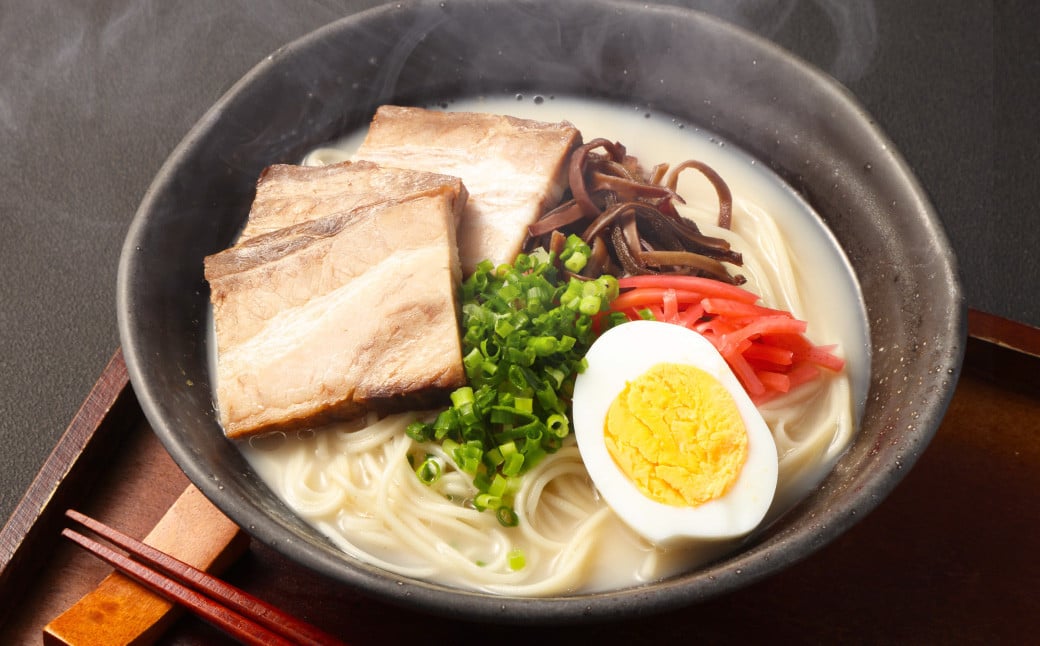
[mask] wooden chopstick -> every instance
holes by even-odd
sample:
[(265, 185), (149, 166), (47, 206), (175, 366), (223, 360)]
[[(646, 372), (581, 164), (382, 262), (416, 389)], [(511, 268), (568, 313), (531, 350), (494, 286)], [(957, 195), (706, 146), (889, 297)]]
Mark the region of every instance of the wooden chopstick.
[(342, 645), (341, 641), (241, 590), (79, 512), (69, 509), (66, 515), (127, 552), (133, 559), (70, 529), (63, 530), (62, 534), (141, 584), (173, 602), (181, 605), (208, 622), (247, 644)]

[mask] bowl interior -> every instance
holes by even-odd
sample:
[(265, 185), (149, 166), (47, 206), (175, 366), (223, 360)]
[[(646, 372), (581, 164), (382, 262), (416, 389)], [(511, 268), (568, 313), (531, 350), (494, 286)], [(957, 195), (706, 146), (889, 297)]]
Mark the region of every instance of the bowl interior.
[[(952, 252), (925, 195), (890, 142), (842, 87), (773, 45), (708, 16), (686, 10), (595, 0), (502, 2), (463, 0), (456, 2), (398, 3), (343, 19), (273, 53), (230, 90), (192, 130), (163, 167), (146, 196), (128, 234), (119, 269), (118, 306), (122, 344), (135, 391), (153, 428), (187, 476), (230, 517), (263, 541), (305, 565), (386, 600), (440, 613), (486, 620), (553, 622), (605, 618), (668, 609), (723, 593), (781, 569), (827, 543), (874, 507), (898, 482), (930, 440), (949, 401), (963, 355), (965, 311)], [(307, 150), (367, 123), (376, 106), (385, 103), (424, 103), (433, 98), (534, 91), (624, 101), (667, 112), (709, 130), (768, 165), (820, 214), (846, 253), (863, 291), (873, 347), (870, 385), (861, 429), (831, 474), (808, 497), (741, 552), (705, 568), (646, 588), (555, 599), (502, 599), (409, 580), (351, 560), (296, 517), (258, 479), (215, 422), (209, 378), (208, 288), (203, 276), (203, 257), (227, 247), (247, 214), (257, 176), (267, 164), (297, 161)]]

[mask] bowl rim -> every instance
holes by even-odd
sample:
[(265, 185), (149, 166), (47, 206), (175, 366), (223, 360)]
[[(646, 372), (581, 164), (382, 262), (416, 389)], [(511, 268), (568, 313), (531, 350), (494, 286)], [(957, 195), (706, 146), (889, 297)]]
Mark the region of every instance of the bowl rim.
[[(952, 252), (947, 260), (952, 314), (943, 338), (953, 341), (948, 390), (937, 397), (915, 445), (903, 453), (901, 465), (871, 478), (855, 509), (836, 510), (816, 526), (784, 534), (778, 543), (762, 543), (697, 571), (702, 576), (694, 585), (682, 575), (648, 586), (573, 596), (531, 597), (496, 596), (403, 578), (356, 561), (311, 549), (313, 544), (286, 536), (284, 528), (269, 518), (256, 518), (238, 506), (226, 507), (223, 485), (197, 463), (190, 447), (181, 442), (156, 403), (164, 396), (151, 385), (145, 367), (147, 359), (136, 341), (135, 316), (131, 306), (132, 277), (142, 259), (136, 251), (148, 225), (148, 216), (183, 161), (220, 118), (225, 106), (253, 84), (260, 83), (285, 57), (307, 51), (333, 33), (358, 27), (377, 17), (423, 5), (477, 5), (489, 10), (511, 3), (507, 0), (450, 0), (446, 2), (400, 2), (376, 7), (333, 21), (275, 50), (237, 81), (210, 107), (169, 155), (147, 191), (131, 223), (121, 252), (117, 280), (117, 307), (120, 337), (130, 379), (149, 424), (180, 468), (205, 495), (257, 539), (300, 564), (387, 602), (443, 615), (460, 616), (481, 621), (561, 623), (603, 620), (667, 611), (736, 590), (803, 559), (847, 530), (881, 502), (926, 448), (951, 398), (963, 357), (967, 326), (967, 312)], [(903, 157), (848, 90), (831, 77), (771, 41), (714, 16), (691, 9), (661, 4), (637, 8), (673, 20), (694, 21), (740, 40), (760, 54), (778, 60), (827, 97), (832, 107), (859, 121), (859, 127), (889, 153), (884, 163), (890, 165), (917, 198), (923, 224), (933, 237), (950, 248), (937, 215)], [(582, 5), (598, 11), (633, 11), (637, 7), (618, 0), (577, 0)], [(781, 547), (787, 556), (775, 557)]]

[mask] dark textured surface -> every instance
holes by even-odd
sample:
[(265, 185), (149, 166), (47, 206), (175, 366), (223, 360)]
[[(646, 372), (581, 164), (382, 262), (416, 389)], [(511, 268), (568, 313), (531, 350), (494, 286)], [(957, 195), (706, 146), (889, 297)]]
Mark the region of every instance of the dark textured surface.
[[(0, 275), (3, 400), (0, 419), (0, 517), (7, 517), (117, 345), (114, 298), (117, 255), (133, 212), (165, 157), (203, 112), (244, 72), (278, 46), (335, 18), (376, 2), (291, 3), (114, 1), (73, 4), (49, 0), (6, 0), (0, 7), (0, 151)], [(1033, 3), (1001, 3), (999, 12), (986, 3), (880, 1), (851, 13), (842, 2), (707, 2), (690, 3), (771, 38), (829, 72), (849, 87), (895, 142), (931, 196), (958, 253), (970, 306), (1040, 325), (1040, 309), (1030, 287), (1038, 273), (1025, 256), (1039, 242), (1035, 224), (1036, 183), (1027, 180), (1036, 160), (1032, 114), (1038, 83)]]

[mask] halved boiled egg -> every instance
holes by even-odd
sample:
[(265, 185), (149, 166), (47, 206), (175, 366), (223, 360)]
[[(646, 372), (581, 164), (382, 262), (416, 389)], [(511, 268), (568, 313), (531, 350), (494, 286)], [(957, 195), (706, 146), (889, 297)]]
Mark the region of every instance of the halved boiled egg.
[(700, 334), (678, 325), (652, 321), (634, 321), (609, 329), (593, 343), (586, 355), (587, 368), (576, 377), (573, 400), (574, 430), (584, 464), (602, 497), (626, 524), (655, 544), (664, 545), (688, 539), (722, 540), (747, 534), (762, 521), (775, 495), (778, 467), (777, 452), (771, 432), (740, 383), (715, 347)]

